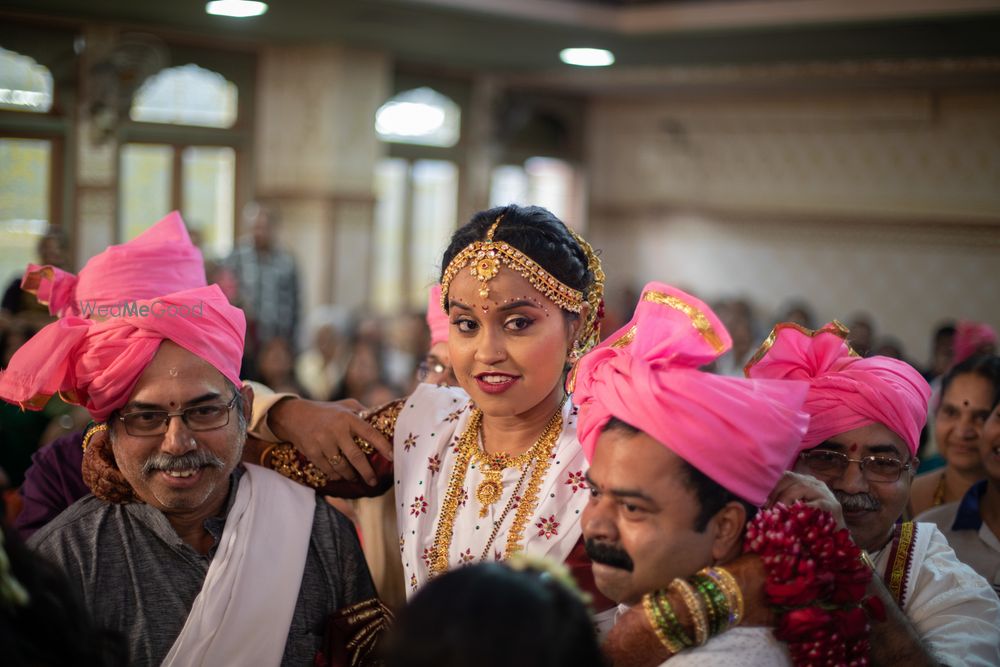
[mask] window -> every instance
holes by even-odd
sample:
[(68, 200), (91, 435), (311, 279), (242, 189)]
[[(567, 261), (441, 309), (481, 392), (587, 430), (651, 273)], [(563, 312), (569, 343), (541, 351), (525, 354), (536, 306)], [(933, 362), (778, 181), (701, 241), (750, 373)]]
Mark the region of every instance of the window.
[(581, 230), (583, 205), (580, 199), (579, 178), (575, 169), (568, 163), (558, 159), (535, 157), (527, 159), (523, 165), (502, 165), (494, 168), (491, 178), (490, 207), (509, 204), (534, 205), (543, 207), (577, 230)]
[[(163, 70), (148, 79), (136, 93), (131, 109), (126, 141), (120, 148), (119, 241), (129, 241), (172, 210), (180, 211), (195, 241), (209, 258), (228, 255), (234, 243), (238, 147), (242, 140), (236, 128), (238, 96), (237, 86), (221, 74), (193, 64)], [(176, 126), (165, 129), (162, 124)]]
[(136, 93), (130, 112), (131, 119), (137, 121), (223, 128), (230, 128), (236, 123), (238, 94), (236, 85), (219, 74), (192, 64), (166, 69), (149, 78)]
[(121, 150), (120, 206), (121, 240), (126, 241), (135, 237), (172, 210), (180, 210), (188, 227), (207, 256), (217, 258), (225, 255), (232, 249), (234, 228), (236, 152), (231, 147), (173, 145), (132, 143), (124, 145)]
[(383, 141), (439, 147), (451, 147), (457, 144), (460, 136), (461, 114), (459, 106), (449, 98), (428, 87), (422, 87), (398, 94), (381, 106), (376, 113), (375, 124), (377, 134)]
[(381, 312), (390, 312), (405, 308), (422, 309), (426, 304), (427, 290), (439, 277), (441, 256), (456, 225), (458, 182), (458, 168), (453, 162), (441, 160), (409, 160), (391, 157), (379, 163), (376, 170), (375, 251), (374, 255), (373, 304)]
[(53, 79), (49, 70), (29, 57), (4, 49), (0, 46), (0, 109), (44, 113), (51, 109), (53, 100)]
[(52, 141), (32, 139), (0, 138), (0, 279), (3, 290), (11, 280), (22, 275), (26, 264), (37, 261), (36, 247), (39, 240), (47, 231), (51, 222), (50, 203), (50, 174), (52, 159)]

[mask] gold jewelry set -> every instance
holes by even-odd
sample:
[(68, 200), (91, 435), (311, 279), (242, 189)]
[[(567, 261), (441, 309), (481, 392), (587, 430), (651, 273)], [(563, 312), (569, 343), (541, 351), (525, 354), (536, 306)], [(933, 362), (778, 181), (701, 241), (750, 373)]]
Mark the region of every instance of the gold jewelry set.
[[(507, 538), (504, 559), (524, 548), (521, 543), (525, 527), (534, 512), (542, 482), (551, 465), (552, 453), (563, 426), (561, 403), (534, 445), (525, 453), (515, 457), (505, 454), (484, 454), (479, 445), (482, 411), (473, 407), (469, 420), (457, 446), (456, 459), (443, 501), (430, 555), (429, 572), (432, 577), (445, 572), (449, 567), (449, 553), (454, 534), (454, 525), (462, 498), (464, 484), (470, 464), (473, 460), (487, 462), (481, 471), (484, 477), (476, 490), (476, 497), (482, 505), (480, 518), (488, 514), (488, 507), (499, 500), (503, 491), (500, 476), (504, 467), (523, 466), (524, 474), (532, 467), (526, 490), (519, 501), (512, 525)], [(507, 512), (512, 505), (508, 506), (494, 526), (490, 541), (494, 539)]]
[(489, 283), (499, 272), (501, 265), (505, 266), (519, 274), (535, 288), (560, 308), (573, 313), (580, 313), (585, 302), (589, 304), (587, 317), (573, 346), (572, 355), (574, 361), (594, 347), (600, 340), (599, 321), (602, 315), (602, 306), (605, 277), (600, 260), (589, 243), (571, 229), (567, 228), (587, 257), (588, 266), (594, 277), (594, 282), (588, 289), (586, 294), (567, 285), (552, 275), (539, 264), (518, 249), (506, 242), (493, 240), (496, 230), (502, 219), (501, 214), (488, 229), (485, 240), (473, 242), (456, 255), (443, 272), (441, 283), (441, 307), (447, 311), (450, 284), (460, 271), (469, 266), (470, 273), (479, 283), (479, 296), (485, 299), (489, 294)]
[[(711, 638), (741, 623), (744, 616), (744, 599), (738, 583), (729, 571), (721, 567), (707, 567), (687, 579), (675, 578), (666, 589), (643, 595), (642, 605), (647, 619), (661, 643), (672, 655), (692, 646), (701, 646)], [(679, 597), (683, 603), (694, 631), (692, 637), (678, 618), (669, 597), (671, 593)]]

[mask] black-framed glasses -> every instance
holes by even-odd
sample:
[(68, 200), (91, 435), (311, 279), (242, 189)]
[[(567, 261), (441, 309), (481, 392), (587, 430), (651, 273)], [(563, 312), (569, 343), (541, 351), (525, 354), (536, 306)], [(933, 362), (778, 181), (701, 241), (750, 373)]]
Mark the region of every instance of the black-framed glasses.
[(891, 456), (877, 455), (866, 456), (859, 459), (850, 458), (844, 453), (822, 449), (802, 452), (799, 457), (816, 477), (838, 478), (844, 474), (851, 463), (858, 463), (865, 478), (872, 482), (894, 482), (899, 479), (903, 471), (911, 469), (914, 464), (913, 460), (905, 463), (897, 458)]
[(126, 432), (130, 435), (139, 437), (161, 435), (167, 433), (169, 421), (173, 417), (180, 417), (190, 431), (208, 431), (228, 426), (230, 412), (241, 395), (237, 392), (228, 403), (214, 403), (191, 406), (176, 412), (157, 410), (144, 410), (121, 415), (117, 418), (124, 424)]

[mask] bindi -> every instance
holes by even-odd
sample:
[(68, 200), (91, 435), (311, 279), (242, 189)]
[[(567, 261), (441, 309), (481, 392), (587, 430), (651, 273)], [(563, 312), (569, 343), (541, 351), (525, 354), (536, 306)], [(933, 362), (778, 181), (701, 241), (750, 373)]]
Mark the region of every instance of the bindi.
[(852, 454), (858, 451), (859, 447), (856, 443), (850, 445), (849, 450)]

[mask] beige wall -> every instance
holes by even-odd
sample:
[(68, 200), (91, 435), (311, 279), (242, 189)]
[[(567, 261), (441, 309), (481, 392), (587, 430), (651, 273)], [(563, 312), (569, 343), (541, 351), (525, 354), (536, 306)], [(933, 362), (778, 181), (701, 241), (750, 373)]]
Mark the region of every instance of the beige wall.
[(590, 116), (591, 237), (604, 251), (612, 296), (625, 287), (656, 279), (683, 285), (709, 299), (739, 295), (752, 299), (766, 318), (791, 297), (803, 297), (814, 306), (818, 317), (847, 319), (859, 309), (872, 313), (879, 332), (897, 335), (915, 361), (927, 358), (931, 328), (943, 317), (982, 319), (1000, 329), (1000, 94), (869, 93), (811, 98), (799, 96), (761, 101), (724, 100), (675, 102), (645, 99), (596, 101)]

